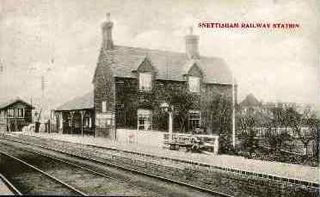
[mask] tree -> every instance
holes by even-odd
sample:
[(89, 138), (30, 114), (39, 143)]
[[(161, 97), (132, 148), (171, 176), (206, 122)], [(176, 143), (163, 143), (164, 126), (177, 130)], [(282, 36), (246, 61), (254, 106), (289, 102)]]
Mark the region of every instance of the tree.
[(313, 150), (313, 157), (315, 157), (318, 163), (319, 161), (319, 154), (320, 136), (320, 122), (319, 117), (318, 119), (316, 115), (313, 111), (313, 113), (311, 113), (310, 117), (306, 119), (306, 126), (308, 127), (310, 135), (312, 139), (314, 145)]
[(258, 123), (258, 119), (252, 114), (248, 113), (243, 114), (239, 113), (237, 115), (237, 127), (239, 134), (238, 133), (238, 138), (242, 140), (242, 145), (241, 149), (248, 151), (250, 156), (252, 156), (252, 155), (257, 147), (258, 147), (257, 132), (258, 127), (259, 127)]
[(204, 120), (204, 124), (211, 128), (213, 133), (219, 135), (219, 151), (222, 153), (229, 153), (233, 151), (232, 142), (232, 104), (231, 99), (223, 95), (218, 94), (209, 96), (202, 98), (202, 110), (206, 115)]
[(317, 154), (319, 151), (319, 121), (316, 117), (315, 113), (312, 111), (310, 107), (306, 107), (303, 111), (299, 113), (297, 109), (292, 107), (288, 109), (288, 116), (292, 130), (295, 135), (300, 142), (304, 145), (305, 155), (308, 156), (309, 154), (308, 150), (308, 146), (311, 141), (315, 141), (317, 145), (315, 146)]
[(290, 121), (288, 117), (288, 109), (284, 107), (274, 107), (268, 110), (270, 111), (263, 114), (264, 123), (262, 124), (264, 129), (265, 129), (265, 139), (272, 151), (280, 151), (285, 143), (291, 141), (292, 138), (289, 134), (290, 125)]
[(197, 107), (196, 105), (200, 99), (199, 100), (198, 95), (195, 95), (189, 92), (186, 86), (179, 83), (167, 83), (163, 82), (155, 88), (153, 90), (150, 94), (153, 97), (150, 99), (148, 99), (151, 103), (152, 108), (154, 112), (153, 116), (154, 128), (161, 130), (168, 130), (168, 114), (161, 109), (161, 104), (165, 102), (166, 103), (173, 107), (174, 112), (173, 113), (173, 127), (174, 131), (184, 132), (188, 132), (188, 120), (189, 110), (194, 109)]
[[(155, 96), (152, 100), (152, 105), (155, 112), (154, 117), (155, 122), (157, 122), (157, 128), (161, 130), (167, 129), (167, 119), (168, 121), (167, 113), (163, 112), (160, 108), (161, 104), (164, 102), (168, 103), (171, 106), (173, 106), (173, 119), (174, 117), (173, 125), (174, 129), (180, 132), (188, 132), (188, 126), (189, 110), (197, 108), (197, 104), (199, 100), (198, 96), (191, 93), (184, 87), (176, 86), (167, 84), (166, 88), (163, 87), (155, 90), (153, 90), (157, 92), (153, 95), (159, 95), (156, 100)], [(163, 122), (164, 124), (159, 125)]]
[(194, 106), (197, 101), (196, 97), (189, 92), (184, 90), (179, 90), (181, 91), (176, 91), (172, 92), (169, 96), (169, 99), (170, 105), (174, 106), (174, 119), (177, 120), (180, 130), (180, 132), (186, 132), (188, 128), (188, 126), (187, 121), (188, 123), (189, 110), (191, 110)]

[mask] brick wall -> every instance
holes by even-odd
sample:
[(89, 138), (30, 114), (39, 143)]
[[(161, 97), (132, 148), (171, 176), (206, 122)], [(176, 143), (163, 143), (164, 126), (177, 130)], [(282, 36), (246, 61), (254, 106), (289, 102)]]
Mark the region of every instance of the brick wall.
[[(94, 85), (94, 97), (95, 119), (95, 130), (96, 136), (107, 137), (114, 138), (115, 132), (114, 123), (115, 101), (115, 85), (113, 76), (112, 71), (110, 67), (108, 67), (108, 61), (102, 51), (99, 57), (99, 62), (96, 69), (93, 83)], [(102, 102), (106, 100), (106, 112), (102, 112)]]
[[(115, 78), (115, 85), (116, 97), (115, 101), (116, 105), (116, 128), (122, 128), (137, 129), (137, 109), (141, 108), (144, 109), (149, 109), (153, 110), (153, 129), (163, 131), (167, 131), (168, 127), (168, 115), (162, 112), (160, 106), (162, 102), (168, 102), (171, 92), (187, 91), (187, 83), (183, 81), (155, 80), (153, 84), (153, 89), (148, 92), (141, 92), (138, 88), (138, 79), (134, 78)], [(203, 100), (210, 100), (217, 96), (223, 95), (232, 102), (232, 85), (208, 84), (202, 84), (201, 93), (199, 94), (194, 94), (194, 104), (190, 107), (193, 109), (202, 109)], [(173, 127), (175, 131), (180, 131), (180, 125), (175, 118)], [(202, 125), (207, 127), (210, 125)]]

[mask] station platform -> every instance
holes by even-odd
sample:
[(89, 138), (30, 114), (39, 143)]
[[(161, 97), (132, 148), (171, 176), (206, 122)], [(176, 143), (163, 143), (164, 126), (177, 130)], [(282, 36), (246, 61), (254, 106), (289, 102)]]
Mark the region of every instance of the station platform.
[(227, 168), (261, 174), (280, 177), (319, 184), (319, 180), (320, 174), (319, 167), (314, 167), (292, 164), (277, 162), (248, 159), (243, 157), (226, 155), (202, 154), (171, 150), (163, 148), (149, 146), (145, 146), (140, 144), (128, 143), (114, 141), (104, 138), (89, 136), (69, 135), (71, 134), (43, 133), (17, 132), (13, 135), (29, 135), (38, 137), (83, 144), (93, 145), (102, 147), (113, 148), (121, 150), (130, 151), (153, 155), (168, 158), (195, 162), (207, 164), (213, 166)]

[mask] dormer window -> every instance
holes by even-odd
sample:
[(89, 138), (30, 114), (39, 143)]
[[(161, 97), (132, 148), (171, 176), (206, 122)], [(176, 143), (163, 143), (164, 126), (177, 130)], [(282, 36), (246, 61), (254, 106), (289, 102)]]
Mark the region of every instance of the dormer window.
[(189, 76), (188, 78), (189, 90), (191, 92), (200, 92), (200, 78), (198, 77), (193, 76)]
[(152, 87), (152, 74), (150, 73), (139, 73), (139, 90), (142, 91), (150, 91)]

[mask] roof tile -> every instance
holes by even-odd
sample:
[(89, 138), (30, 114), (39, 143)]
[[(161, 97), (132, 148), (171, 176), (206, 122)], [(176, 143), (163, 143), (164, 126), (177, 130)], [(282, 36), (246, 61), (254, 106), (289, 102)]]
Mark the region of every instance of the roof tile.
[[(170, 80), (183, 81), (183, 76), (187, 71), (189, 66), (195, 61), (197, 62), (199, 66), (202, 70), (204, 74), (204, 83), (232, 84), (232, 74), (230, 70), (226, 64), (223, 59), (219, 58), (211, 57), (206, 57), (202, 56), (199, 60), (189, 60), (186, 54), (177, 52), (165, 51), (151, 49), (141, 48), (122, 46), (114, 46), (114, 49), (110, 50), (102, 49), (103, 56), (107, 58), (107, 62), (109, 62), (112, 69), (114, 77), (125, 77), (134, 78), (135, 76), (132, 71), (136, 70), (146, 57), (150, 60), (156, 71), (156, 79)], [(106, 64), (104, 60), (99, 59), (101, 64)]]
[(87, 109), (94, 108), (94, 99), (93, 92), (90, 92), (80, 97), (78, 97), (68, 101), (62, 105), (57, 108), (56, 111), (73, 110)]

